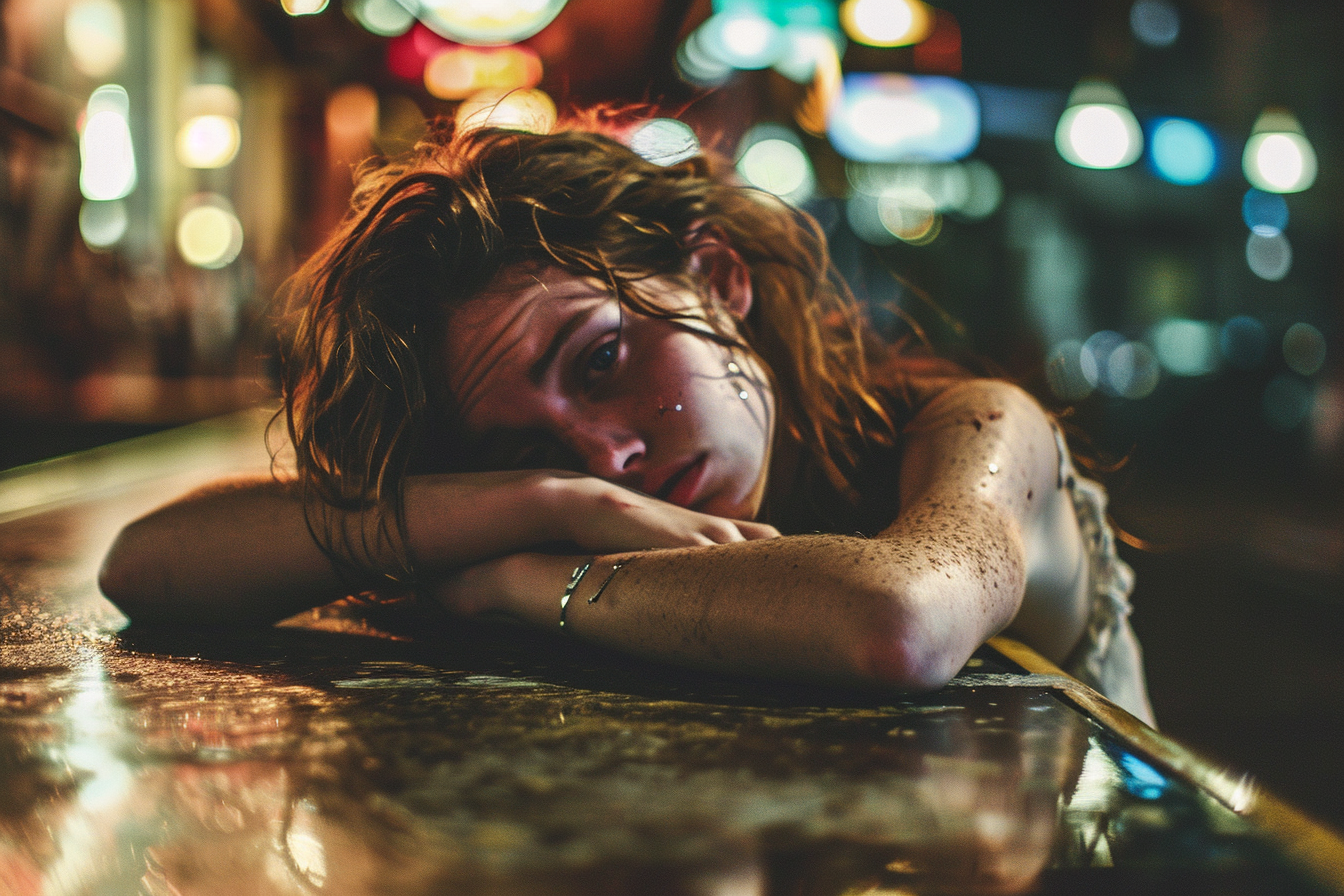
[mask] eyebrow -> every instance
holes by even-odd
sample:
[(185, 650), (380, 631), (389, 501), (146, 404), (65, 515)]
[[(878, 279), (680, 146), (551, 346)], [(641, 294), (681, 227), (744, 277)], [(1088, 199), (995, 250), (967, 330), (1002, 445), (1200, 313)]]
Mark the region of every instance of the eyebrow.
[(602, 308), (602, 303), (597, 303), (585, 311), (578, 312), (567, 319), (557, 329), (546, 349), (528, 368), (527, 375), (534, 384), (540, 385), (547, 371), (552, 365), (568, 340)]

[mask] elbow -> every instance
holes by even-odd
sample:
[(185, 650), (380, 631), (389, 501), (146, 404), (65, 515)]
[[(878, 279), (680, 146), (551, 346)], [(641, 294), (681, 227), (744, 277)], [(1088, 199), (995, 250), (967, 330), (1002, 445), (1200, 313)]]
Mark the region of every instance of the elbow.
[(132, 620), (151, 615), (161, 604), (164, 590), (163, 573), (151, 560), (153, 553), (145, 551), (136, 524), (132, 523), (120, 532), (104, 557), (98, 572), (98, 585), (103, 594)]
[(853, 658), (854, 671), (860, 680), (882, 688), (908, 692), (929, 692), (943, 687), (959, 672), (974, 649), (961, 644), (932, 619), (911, 609), (906, 601), (886, 594), (874, 599), (875, 609), (857, 642)]

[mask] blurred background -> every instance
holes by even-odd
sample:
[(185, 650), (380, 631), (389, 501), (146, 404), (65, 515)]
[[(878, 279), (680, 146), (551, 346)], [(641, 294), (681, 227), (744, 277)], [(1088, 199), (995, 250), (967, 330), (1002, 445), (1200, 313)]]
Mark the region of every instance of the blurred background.
[(733, 157), (743, 178), (809, 210), (830, 233), (837, 260), (860, 296), (877, 307), (900, 305), (939, 345), (983, 356), (1069, 416), (1102, 458), (1123, 463), (1105, 477), (1139, 582), (1134, 621), (1148, 652), (1154, 701), (1161, 727), (1206, 755), (1251, 774), (1316, 816), (1344, 828), (1344, 620), (1344, 279), (1341, 192), (1344, 5), (1334, 0), (945, 0), (263, 0), (3, 0), (0, 42), (0, 469), (274, 400), (267, 306), (278, 285), (342, 214), (357, 161), (409, 147), (433, 115), (493, 117), (519, 127), (547, 128), (572, 103), (639, 104), (621, 134), (643, 154), (668, 162), (703, 145)]

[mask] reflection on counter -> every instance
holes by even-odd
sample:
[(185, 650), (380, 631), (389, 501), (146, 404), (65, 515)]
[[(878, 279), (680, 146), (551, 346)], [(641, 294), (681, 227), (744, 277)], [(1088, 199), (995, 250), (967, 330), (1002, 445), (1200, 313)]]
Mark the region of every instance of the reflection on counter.
[(1206, 769), (1133, 719), (1117, 726), (1069, 679), (1027, 664), (1002, 641), (981, 649), (949, 687), (924, 697), (787, 685), (674, 671), (621, 658), (555, 635), (502, 624), (457, 622), (412, 601), (372, 605), (352, 599), (265, 629), (175, 630), (134, 628), (96, 591), (97, 562), (119, 522), (225, 468), (264, 469), (268, 460), (252, 438), (267, 415), (258, 413), (58, 461), (0, 478), (12, 500), (0, 517), (0, 892), (17, 896), (45, 894), (590, 894), (1131, 893), (1304, 894), (1344, 892), (1339, 839), (1289, 813), (1270, 825), (1253, 784)]

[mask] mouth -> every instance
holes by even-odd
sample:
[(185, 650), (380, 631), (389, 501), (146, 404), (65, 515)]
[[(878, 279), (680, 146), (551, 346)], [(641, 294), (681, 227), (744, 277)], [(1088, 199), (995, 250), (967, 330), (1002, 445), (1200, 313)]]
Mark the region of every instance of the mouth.
[(660, 486), (654, 494), (657, 498), (679, 506), (688, 507), (698, 491), (705, 472), (707, 457), (703, 454), (698, 456), (685, 466), (671, 474)]

